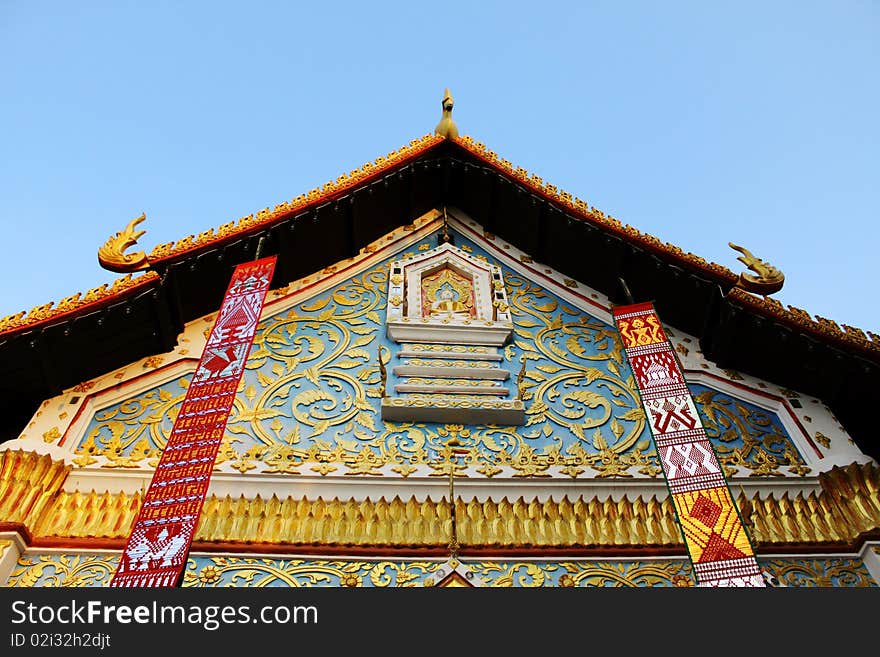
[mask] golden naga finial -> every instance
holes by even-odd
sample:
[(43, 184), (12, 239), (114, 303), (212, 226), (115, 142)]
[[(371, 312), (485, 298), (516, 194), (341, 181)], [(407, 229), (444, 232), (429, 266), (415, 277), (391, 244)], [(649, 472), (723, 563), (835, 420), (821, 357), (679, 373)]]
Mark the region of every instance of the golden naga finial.
[(101, 266), (111, 271), (124, 273), (148, 269), (149, 263), (146, 255), (143, 251), (127, 254), (123, 253), (126, 249), (136, 244), (137, 240), (147, 231), (143, 230), (136, 231), (135, 227), (146, 219), (145, 212), (131, 221), (124, 229), (108, 239), (105, 244), (98, 249), (98, 260)]
[(756, 276), (742, 272), (736, 285), (747, 291), (763, 295), (769, 295), (781, 289), (784, 282), (784, 274), (774, 266), (756, 257), (747, 248), (728, 242), (731, 248), (742, 253), (737, 259), (758, 275)]
[(446, 87), (442, 101), (442, 118), (435, 128), (435, 134), (447, 138), (457, 138), (459, 135), (458, 129), (452, 118), (452, 111), (454, 102), (450, 90)]

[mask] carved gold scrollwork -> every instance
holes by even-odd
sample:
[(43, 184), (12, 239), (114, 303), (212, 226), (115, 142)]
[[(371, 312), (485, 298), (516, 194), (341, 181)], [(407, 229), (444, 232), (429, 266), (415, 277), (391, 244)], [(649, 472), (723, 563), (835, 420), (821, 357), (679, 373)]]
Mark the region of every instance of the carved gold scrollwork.
[(11, 574), (7, 586), (14, 587), (90, 587), (103, 585), (110, 580), (116, 569), (118, 561), (118, 555), (56, 555), (50, 554), (37, 557), (25, 555), (20, 558), (15, 569)]
[(146, 219), (146, 214), (141, 215), (130, 221), (124, 229), (108, 239), (98, 250), (98, 260), (102, 267), (111, 271), (123, 273), (149, 269), (149, 260), (143, 251), (125, 254), (125, 250), (135, 245), (137, 241), (146, 231), (142, 230), (135, 230), (135, 227)]
[(734, 465), (749, 470), (751, 476), (782, 476), (781, 467), (786, 466), (792, 474), (803, 476), (809, 473), (810, 469), (798, 453), (777, 416), (753, 405), (746, 404), (727, 394), (695, 384), (691, 391), (702, 415), (707, 436), (713, 440), (717, 457), (729, 476), (736, 471)]
[(289, 559), (265, 559), (230, 557), (197, 557), (188, 559), (182, 587), (216, 587), (220, 586), (249, 587), (281, 586), (302, 587), (336, 586), (343, 587), (409, 587), (420, 586), (422, 581), (439, 569), (442, 564), (428, 561), (397, 562), (381, 561), (353, 561)]
[(783, 586), (790, 587), (871, 587), (876, 586), (861, 559), (839, 558), (776, 559), (767, 561), (763, 565), (775, 575)]
[[(599, 477), (633, 476), (628, 471), (635, 466), (642, 475), (655, 476), (660, 472), (649, 438), (640, 441), (645, 432), (645, 417), (639, 402), (633, 378), (626, 370), (620, 341), (613, 329), (599, 321), (562, 306), (542, 290), (517, 276), (509, 276), (512, 291), (511, 305), (517, 318), (514, 345), (522, 351), (524, 362), (533, 363), (518, 383), (524, 399), (532, 402), (526, 412), (528, 418), (523, 438), (536, 439), (535, 429), (557, 442), (553, 429), (572, 436), (578, 441), (539, 456), (545, 470), (549, 461), (564, 467), (564, 473), (575, 478), (582, 471), (579, 466), (586, 465), (597, 471)], [(529, 450), (521, 448), (518, 460), (521, 467), (538, 460), (538, 454), (529, 456)], [(534, 476), (533, 468), (524, 468), (525, 472)]]

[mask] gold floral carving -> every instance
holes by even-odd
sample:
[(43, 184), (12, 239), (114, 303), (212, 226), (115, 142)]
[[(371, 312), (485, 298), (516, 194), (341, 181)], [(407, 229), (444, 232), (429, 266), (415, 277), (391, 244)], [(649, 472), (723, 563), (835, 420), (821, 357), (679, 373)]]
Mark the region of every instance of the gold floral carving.
[[(329, 586), (358, 587), (409, 587), (434, 585), (437, 572), (444, 564), (434, 561), (390, 561), (302, 559), (263, 559), (218, 556), (190, 558), (184, 576), (183, 587), (247, 586), (252, 587), (279, 586), (302, 587)], [(633, 587), (656, 586), (694, 586), (688, 565), (686, 561), (659, 560), (646, 562), (630, 561), (621, 562), (613, 561), (553, 562), (468, 561), (466, 567), (489, 587), (545, 587), (550, 586), (573, 587), (598, 586)]]
[[(709, 437), (715, 439), (714, 448), (719, 461), (729, 476), (736, 473), (735, 466), (751, 470), (750, 476), (783, 476), (779, 469), (786, 466), (792, 474), (804, 476), (810, 472), (786, 435), (779, 433), (769, 414), (754, 407), (750, 409), (728, 395), (711, 389), (694, 395), (694, 400), (706, 418), (706, 429)], [(742, 446), (731, 445), (736, 440), (742, 440)]]
[(655, 562), (580, 561), (576, 562), (521, 562), (517, 563), (491, 562), (468, 563), (469, 567), (478, 572), (484, 584), (493, 587), (526, 587), (533, 588), (549, 586), (570, 587), (630, 587), (671, 586), (693, 586), (693, 578), (682, 573), (690, 571), (685, 563), (664, 560)]
[(858, 559), (836, 558), (806, 558), (802, 559), (776, 559), (765, 561), (762, 565), (773, 572), (782, 586), (791, 587), (854, 587), (858, 588), (878, 586), (867, 570), (862, 561)]
[[(227, 464), (239, 472), (308, 473), (374, 476), (386, 469), (405, 476), (419, 466), (434, 468), (426, 448), (438, 442), (438, 430), (424, 424), (382, 422), (373, 401), (382, 397), (382, 375), (375, 355), (381, 328), (380, 312), (387, 286), (388, 268), (380, 265), (345, 283), (326, 296), (262, 321), (246, 369), (255, 373), (243, 379), (216, 463)], [(522, 400), (456, 399), (459, 405), (526, 405), (527, 427), (481, 427), (470, 436), (474, 449), (467, 458), (467, 467), (481, 476), (494, 476), (507, 468), (517, 477), (544, 477), (552, 467), (572, 479), (591, 471), (601, 477), (659, 476), (660, 468), (645, 428), (645, 419), (633, 378), (627, 371), (618, 337), (610, 326), (561, 304), (542, 289), (517, 276), (509, 276), (515, 320), (515, 343), (507, 347), (509, 360), (519, 350), (527, 366), (519, 385)], [(157, 461), (184, 394), (171, 392), (166, 385), (95, 414), (95, 421), (77, 451), (74, 463), (82, 467), (98, 464), (105, 468), (141, 468)], [(408, 359), (411, 365), (432, 364), (480, 368), (491, 364), (482, 360), (430, 359), (432, 351), (424, 350), (425, 358)], [(415, 395), (405, 401), (414, 405), (438, 402)], [(535, 438), (556, 443), (548, 447), (532, 448)], [(338, 434), (332, 442), (322, 436)]]
[(91, 556), (87, 555), (40, 555), (36, 561), (27, 556), (22, 556), (18, 562), (18, 566), (10, 575), (8, 585), (12, 587), (32, 587), (38, 584), (43, 587), (90, 587), (104, 585), (112, 578), (118, 563), (118, 555)]
[[(167, 441), (167, 430), (163, 429), (162, 422), (174, 423), (185, 394), (185, 389), (188, 385), (188, 378), (182, 378), (178, 380), (179, 393), (174, 394), (165, 389), (151, 390), (137, 398), (128, 400), (118, 407), (97, 412), (95, 417), (102, 424), (90, 431), (77, 449), (73, 462), (81, 468), (103, 461), (102, 467), (115, 468), (135, 468), (147, 465), (155, 467)], [(109, 437), (101, 439), (101, 428), (105, 429)]]
[[(524, 364), (534, 362), (533, 370), (527, 367), (518, 385), (520, 397), (529, 402), (526, 427), (539, 426), (542, 432), (565, 431), (575, 435), (582, 442), (568, 448), (564, 454), (558, 451), (537, 455), (524, 444), (519, 453), (520, 475), (536, 475), (551, 465), (565, 466), (571, 477), (583, 466), (591, 467), (601, 477), (630, 476), (629, 470), (634, 467), (641, 474), (656, 476), (661, 473), (648, 438), (638, 442), (646, 426), (633, 376), (623, 378), (624, 366), (622, 348), (616, 332), (608, 326), (586, 315), (567, 321), (557, 311), (574, 314), (569, 308), (559, 308), (559, 304), (541, 289), (516, 276), (508, 276), (512, 291), (511, 304), (516, 314), (514, 345), (521, 350)], [(506, 464), (502, 453), (496, 465)], [(595, 451), (584, 450), (583, 444), (591, 445)], [(583, 360), (595, 362), (595, 366), (585, 366)], [(521, 435), (530, 438), (528, 427)], [(514, 355), (508, 346), (508, 359)]]
[(211, 557), (206, 565), (201, 565), (202, 561), (189, 558), (182, 583), (183, 587), (238, 586), (258, 587), (273, 586), (308, 587), (325, 586), (360, 587), (364, 586), (383, 587), (409, 587), (422, 586), (421, 581), (438, 570), (443, 564), (438, 562), (422, 561), (395, 562), (387, 561), (361, 561), (241, 558)]
[(157, 369), (164, 361), (164, 356), (149, 356), (143, 363), (143, 368), (148, 369)]
[[(429, 447), (438, 443), (438, 430), (426, 424), (382, 422), (373, 402), (384, 396), (385, 377), (375, 355), (381, 328), (380, 314), (388, 273), (387, 267), (380, 265), (332, 290), (328, 295), (262, 321), (247, 366), (249, 373), (241, 384), (216, 463), (241, 472), (367, 476), (395, 473), (406, 477), (420, 466), (436, 467), (428, 457)], [(522, 359), (523, 367), (517, 379), (517, 400), (460, 397), (452, 402), (414, 393), (402, 402), (416, 406), (455, 403), (461, 407), (526, 405), (526, 427), (480, 427), (470, 435), (473, 448), (464, 462), (471, 475), (493, 477), (507, 470), (514, 477), (545, 477), (555, 473), (575, 478), (590, 474), (601, 477), (659, 476), (661, 471), (645, 427), (645, 417), (616, 332), (609, 326), (564, 304), (520, 276), (508, 275), (515, 324), (514, 341), (504, 349), (507, 360)], [(144, 468), (156, 463), (184, 395), (186, 379), (181, 379), (179, 392), (165, 385), (98, 413), (73, 461), (82, 467), (98, 464), (104, 468)], [(767, 432), (743, 425), (744, 447), (735, 450), (722, 445), (718, 456), (729, 472), (735, 466), (750, 468), (755, 475), (778, 475), (781, 465), (801, 476), (809, 471), (792, 450), (772, 452), (764, 443)], [(438, 352), (458, 353), (454, 347), (416, 350), (426, 357), (408, 359), (409, 364), (478, 368), (492, 365), (486, 361), (430, 358)], [(777, 446), (790, 442), (780, 435)], [(712, 417), (725, 416), (721, 408)]]
[[(289, 558), (262, 558), (225, 555), (221, 556), (193, 556), (188, 559), (182, 583), (184, 587), (413, 587), (432, 586), (443, 562), (420, 560)], [(652, 560), (517, 561), (505, 560), (467, 560), (466, 568), (489, 587), (693, 587), (694, 581), (689, 563), (682, 559), (656, 559)], [(43, 554), (37, 553), (22, 554), (6, 585), (12, 587), (86, 587), (107, 586), (117, 566), (119, 555)], [(761, 565), (787, 587), (876, 587), (877, 583), (860, 559), (843, 557), (823, 558), (762, 559)]]

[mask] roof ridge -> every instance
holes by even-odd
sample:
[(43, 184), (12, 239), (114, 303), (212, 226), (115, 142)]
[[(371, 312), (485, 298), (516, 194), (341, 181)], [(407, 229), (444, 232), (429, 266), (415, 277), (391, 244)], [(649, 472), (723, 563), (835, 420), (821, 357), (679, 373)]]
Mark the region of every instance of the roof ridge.
[(766, 316), (783, 321), (791, 326), (806, 330), (824, 337), (830, 338), (836, 342), (858, 346), (871, 352), (880, 354), (880, 335), (844, 324), (840, 325), (833, 320), (816, 315), (814, 317), (807, 311), (790, 305), (786, 308), (779, 300), (766, 296), (760, 297), (739, 288), (732, 288), (728, 294), (729, 298), (739, 301)]
[(255, 213), (224, 224), (215, 229), (211, 228), (197, 235), (190, 235), (178, 241), (156, 245), (147, 257), (152, 263), (164, 261), (231, 236), (261, 228), (286, 215), (313, 205), (333, 195), (340, 193), (373, 177), (404, 160), (412, 158), (444, 140), (444, 138), (435, 135), (427, 134), (419, 138), (411, 140), (409, 144), (367, 163), (360, 167), (340, 176), (289, 201), (278, 204), (271, 210), (267, 207)]
[[(211, 228), (196, 235), (190, 235), (178, 241), (155, 245), (148, 258), (153, 262), (159, 262), (185, 253), (230, 236), (258, 229), (285, 215), (312, 205), (332, 195), (343, 191), (381, 173), (398, 162), (416, 155), (443, 141), (443, 137), (427, 134), (393, 151), (345, 174), (289, 201), (278, 204), (270, 211), (268, 207), (255, 213), (221, 225), (217, 229)], [(148, 271), (146, 275), (133, 279), (132, 273), (83, 293), (78, 292), (61, 300), (57, 304), (53, 301), (0, 318), (0, 336), (42, 324), (76, 312), (111, 297), (121, 296), (133, 288), (161, 278), (155, 271)]]
[[(580, 219), (588, 221), (627, 240), (701, 270), (730, 285), (729, 295), (760, 313), (841, 344), (854, 346), (873, 355), (880, 354), (880, 335), (843, 324), (843, 328), (832, 320), (818, 316), (814, 319), (807, 311), (791, 306), (787, 311), (779, 300), (753, 295), (734, 286), (740, 277), (725, 266), (712, 262), (622, 222), (524, 169), (511, 163), (469, 136), (447, 138), (433, 134), (426, 134), (395, 150), (291, 200), (224, 224), (173, 242), (155, 245), (148, 258), (152, 264), (169, 260), (230, 237), (258, 230), (291, 213), (305, 209), (377, 176), (395, 165), (419, 155), (437, 144), (449, 140), (484, 162)], [(53, 301), (0, 319), (0, 335), (27, 328), (79, 311), (88, 306), (128, 293), (132, 289), (159, 278), (158, 274), (152, 271), (134, 280), (131, 274), (94, 289), (65, 298), (55, 306)]]
[(32, 308), (29, 312), (23, 311), (0, 318), (0, 337), (7, 333), (40, 325), (67, 315), (73, 314), (88, 307), (97, 305), (112, 297), (121, 297), (147, 284), (160, 279), (159, 273), (149, 271), (135, 278), (131, 272), (113, 281), (88, 290), (85, 294), (78, 292), (61, 300), (56, 305), (54, 301)]
[[(453, 140), (467, 150), (546, 198), (572, 211), (576, 214), (628, 239), (634, 240), (655, 251), (661, 251), (728, 279), (733, 285), (739, 280), (739, 276), (726, 267), (685, 251), (679, 247), (626, 224), (549, 183), (545, 183), (540, 177), (512, 164), (469, 136), (462, 136)], [(816, 315), (815, 319), (805, 310), (789, 305), (787, 311), (779, 300), (764, 296), (757, 296), (734, 285), (728, 293), (733, 298), (743, 302), (762, 314), (780, 319), (791, 325), (831, 339), (839, 343), (849, 344), (880, 355), (880, 335), (844, 324), (838, 325), (835, 321)]]
[(550, 183), (545, 183), (542, 178), (521, 167), (514, 167), (510, 161), (500, 157), (481, 143), (468, 136), (463, 136), (453, 140), (470, 152), (514, 178), (537, 193), (571, 211), (577, 215), (630, 240), (634, 240), (651, 250), (664, 252), (710, 272), (732, 284), (738, 280), (738, 276), (725, 266), (709, 261), (695, 254), (685, 251), (680, 247), (669, 242), (665, 242), (650, 234), (644, 233), (595, 207)]

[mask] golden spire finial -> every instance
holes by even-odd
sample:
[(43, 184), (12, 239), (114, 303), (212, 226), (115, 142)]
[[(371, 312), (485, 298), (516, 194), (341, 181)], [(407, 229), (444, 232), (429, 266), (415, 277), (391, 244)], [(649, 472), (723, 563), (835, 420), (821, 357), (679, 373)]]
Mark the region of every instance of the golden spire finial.
[(439, 239), (443, 243), (448, 243), (452, 241), (448, 231), (448, 218), (445, 204), (443, 207), (443, 232)]
[(525, 393), (525, 389), (523, 383), (524, 378), (526, 370), (526, 361), (525, 356), (522, 356), (520, 360), (521, 362), (521, 368), (518, 374), (516, 381), (517, 395), (517, 399), (524, 400)]
[(441, 103), (442, 107), (442, 118), (435, 128), (435, 134), (447, 138), (456, 138), (459, 136), (458, 129), (452, 118), (452, 111), (454, 102), (449, 88), (445, 88), (444, 95)]
[(377, 350), (378, 352), (378, 365), (380, 373), (381, 383), (381, 392), (383, 398), (387, 397), (387, 390), (386, 386), (387, 378), (387, 372), (384, 359), (383, 361), (383, 349), (388, 350), (384, 345), (380, 345)]
[[(450, 460), (449, 475), (449, 490), (451, 529), (450, 534), (450, 540), (447, 547), (450, 552), (450, 558), (456, 561), (461, 546), (458, 541), (457, 532), (456, 505), (456, 501), (454, 489), (454, 478), (456, 466), (454, 462), (455, 457), (461, 455), (468, 455), (469, 451), (458, 439), (459, 431), (453, 430), (451, 439), (446, 442), (446, 447), (448, 451)], [(454, 428), (461, 429), (460, 425), (446, 425)]]
[(728, 242), (731, 248), (742, 253), (737, 259), (748, 267), (751, 271), (755, 272), (757, 276), (745, 273), (741, 273), (736, 286), (753, 293), (765, 295), (771, 294), (782, 288), (784, 281), (784, 275), (779, 269), (756, 257), (747, 248)]
[(98, 259), (101, 266), (111, 271), (122, 273), (132, 272), (149, 268), (148, 258), (143, 251), (127, 254), (123, 252), (128, 248), (135, 245), (137, 241), (146, 231), (135, 231), (135, 227), (146, 219), (145, 212), (128, 223), (126, 227), (107, 240), (98, 250)]

